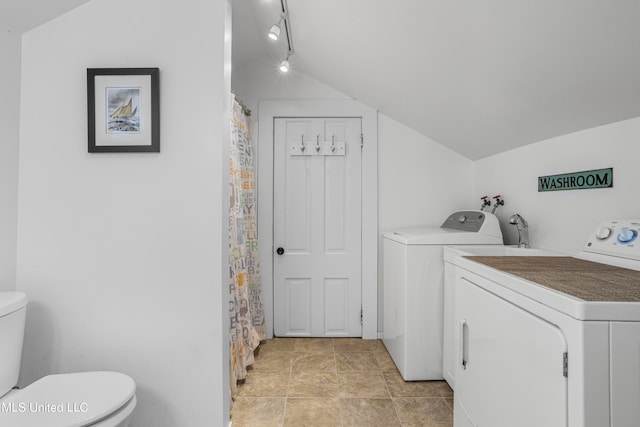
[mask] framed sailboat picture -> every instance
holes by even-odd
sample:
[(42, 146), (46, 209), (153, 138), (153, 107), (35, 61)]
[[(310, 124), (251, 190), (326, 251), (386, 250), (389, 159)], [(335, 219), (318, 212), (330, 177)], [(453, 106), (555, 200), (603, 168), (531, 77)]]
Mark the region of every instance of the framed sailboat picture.
[(87, 73), (88, 115), (88, 149), (89, 153), (100, 152), (159, 152), (159, 68), (88, 68)]

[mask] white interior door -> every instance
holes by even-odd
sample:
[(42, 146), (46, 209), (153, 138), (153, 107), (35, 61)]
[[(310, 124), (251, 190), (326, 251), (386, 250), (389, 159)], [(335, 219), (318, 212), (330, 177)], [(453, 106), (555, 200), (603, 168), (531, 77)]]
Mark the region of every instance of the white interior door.
[(274, 126), (274, 331), (276, 336), (361, 336), (361, 150), (360, 146), (361, 118), (276, 118)]

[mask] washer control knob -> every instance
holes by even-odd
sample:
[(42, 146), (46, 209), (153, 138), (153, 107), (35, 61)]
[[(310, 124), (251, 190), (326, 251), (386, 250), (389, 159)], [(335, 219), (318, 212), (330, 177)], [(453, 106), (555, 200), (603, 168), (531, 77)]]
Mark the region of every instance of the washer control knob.
[(606, 239), (610, 236), (612, 232), (611, 228), (603, 226), (604, 227), (599, 227), (596, 232), (596, 235), (597, 239), (602, 240)]
[(464, 223), (466, 220), (467, 219), (466, 216), (462, 215), (458, 217), (457, 220), (460, 223)]
[(623, 243), (630, 243), (634, 241), (637, 237), (638, 233), (636, 230), (625, 227), (620, 230), (620, 231), (617, 237), (618, 242)]

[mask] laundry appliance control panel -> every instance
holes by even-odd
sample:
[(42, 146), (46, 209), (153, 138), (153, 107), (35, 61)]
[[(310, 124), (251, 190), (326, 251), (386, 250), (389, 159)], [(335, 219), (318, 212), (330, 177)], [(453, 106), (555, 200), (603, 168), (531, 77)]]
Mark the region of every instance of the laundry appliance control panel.
[(487, 214), (481, 211), (469, 210), (471, 211), (460, 211), (452, 213), (444, 222), (440, 228), (444, 228), (469, 232), (480, 232), (487, 219)]
[(639, 237), (640, 231), (640, 220), (609, 220), (601, 222), (596, 229), (592, 232), (582, 251), (586, 252), (636, 260), (640, 260), (640, 241)]

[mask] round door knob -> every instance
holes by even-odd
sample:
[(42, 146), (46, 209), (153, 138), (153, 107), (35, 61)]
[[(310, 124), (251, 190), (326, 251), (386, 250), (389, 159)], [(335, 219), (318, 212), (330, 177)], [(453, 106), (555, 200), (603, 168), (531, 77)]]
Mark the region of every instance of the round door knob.
[(283, 247), (278, 247), (276, 251), (277, 254), (279, 255), (283, 255), (285, 251)]

